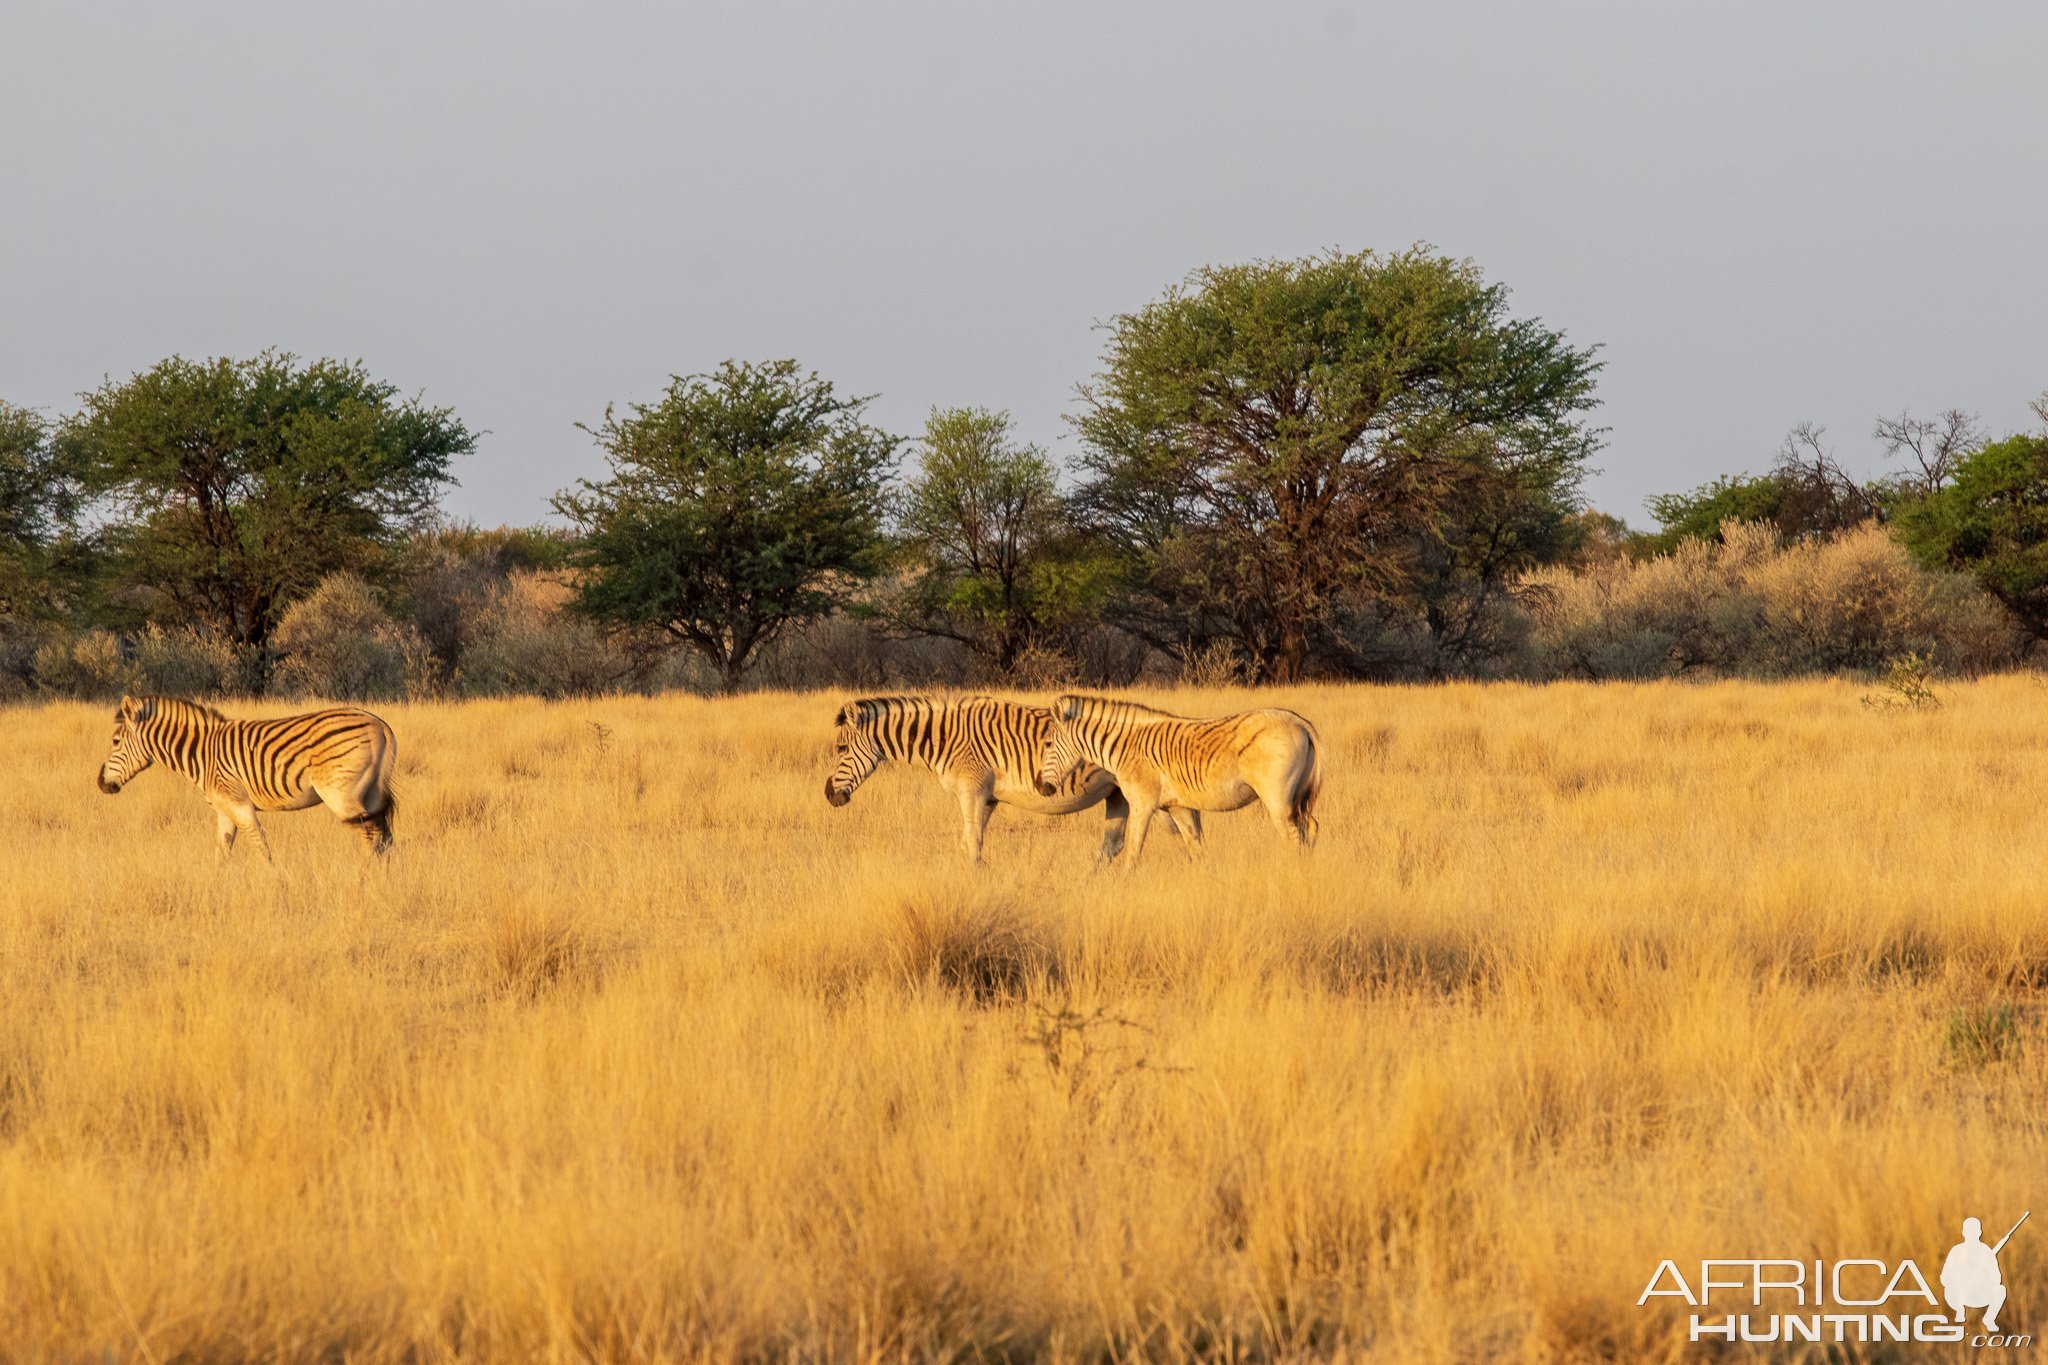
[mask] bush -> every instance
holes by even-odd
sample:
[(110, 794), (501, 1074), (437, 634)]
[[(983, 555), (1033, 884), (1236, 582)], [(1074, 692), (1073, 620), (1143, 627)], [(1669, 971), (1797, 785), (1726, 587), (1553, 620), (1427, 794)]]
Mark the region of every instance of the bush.
[(328, 576), (310, 595), (288, 607), (271, 641), (282, 657), (273, 678), (275, 689), (290, 695), (370, 701), (431, 694), (437, 689), (438, 672), (426, 641), (417, 629), (397, 623), (386, 614), (363, 579), (345, 573)]
[(144, 694), (199, 698), (245, 695), (253, 690), (256, 676), (255, 652), (211, 631), (188, 626), (168, 628), (150, 624), (133, 641), (129, 683), (123, 690)]
[(1769, 527), (1734, 522), (1723, 527), (1723, 542), (1686, 540), (1671, 554), (1645, 560), (1615, 560), (1579, 571), (1546, 568), (1524, 580), (1524, 601), (1534, 620), (1527, 665), (1535, 675), (1642, 679), (1698, 670), (1764, 676), (1880, 668), (1907, 654), (1925, 655), (1947, 672), (1968, 674), (2013, 665), (2024, 653), (2025, 636), (1994, 600), (1961, 575), (1923, 571), (1885, 531), (1869, 524), (1830, 538), (1783, 545)]
[(473, 637), (476, 620), (514, 572), (565, 568), (568, 546), (563, 536), (543, 529), (501, 528), (490, 530), (466, 526), (446, 526), (419, 534), (408, 546), (403, 561), (403, 614), (423, 634), (446, 676), (452, 674)]
[(0, 705), (26, 699), (33, 690), (37, 678), (36, 661), (38, 653), (47, 641), (48, 633), (26, 622), (15, 619), (0, 618)]
[(551, 697), (617, 692), (634, 679), (640, 663), (619, 639), (592, 622), (567, 610), (576, 593), (567, 573), (559, 571), (516, 572), (489, 591), (468, 632), (469, 640), (462, 652), (456, 681), (467, 695), (530, 693)]
[(243, 694), (252, 690), (255, 674), (253, 652), (213, 633), (189, 627), (166, 628), (151, 624), (124, 646), (122, 639), (111, 631), (96, 629), (78, 633), (52, 631), (35, 650), (30, 668), (37, 688), (85, 700), (107, 700), (127, 693), (209, 698)]

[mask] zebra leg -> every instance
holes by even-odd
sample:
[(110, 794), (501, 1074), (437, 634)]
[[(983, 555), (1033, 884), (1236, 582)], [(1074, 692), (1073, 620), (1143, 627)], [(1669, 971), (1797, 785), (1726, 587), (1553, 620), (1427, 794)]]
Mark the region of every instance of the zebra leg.
[(343, 821), (358, 833), (372, 852), (379, 855), (386, 854), (392, 842), (388, 808), (374, 813), (366, 813)]
[(1112, 861), (1119, 855), (1125, 844), (1130, 808), (1120, 789), (1111, 789), (1104, 802), (1105, 822), (1104, 835), (1096, 860), (1097, 866)]
[(237, 828), (235, 820), (226, 812), (216, 810), (217, 824), (218, 856), (222, 861), (231, 855), (236, 840)]
[(1131, 811), (1125, 847), (1118, 859), (1118, 866), (1132, 868), (1142, 854), (1152, 820), (1159, 807), (1135, 799), (1131, 804)]
[(1203, 835), (1200, 812), (1192, 809), (1167, 807), (1166, 814), (1180, 839), (1182, 848), (1191, 860), (1196, 860), (1204, 851), (1202, 845)]
[(1261, 793), (1261, 800), (1276, 829), (1298, 848), (1306, 848), (1308, 843), (1307, 832), (1294, 818), (1291, 800), (1286, 792)]
[(249, 805), (231, 812), (233, 820), (240, 832), (263, 857), (267, 863), (274, 861), (263, 830), (257, 819), (254, 805)]
[(962, 818), (962, 836), (964, 849), (972, 863), (983, 862), (983, 849), (986, 827), (996, 804), (992, 794), (992, 782), (985, 782), (960, 789), (958, 796)]
[(382, 807), (374, 812), (368, 810), (363, 799), (346, 794), (320, 790), (319, 794), (323, 802), (343, 823), (356, 831), (373, 853), (382, 854), (388, 850), (392, 840), (390, 827), (391, 801), (387, 793)]

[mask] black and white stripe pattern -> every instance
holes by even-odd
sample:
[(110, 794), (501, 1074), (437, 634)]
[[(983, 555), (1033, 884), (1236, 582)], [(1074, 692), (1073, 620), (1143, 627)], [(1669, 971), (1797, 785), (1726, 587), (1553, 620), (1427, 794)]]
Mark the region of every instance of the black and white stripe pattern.
[(389, 781), (397, 747), (389, 726), (374, 714), (355, 708), (335, 708), (269, 720), (237, 721), (196, 702), (164, 697), (123, 698), (116, 714), (112, 745), (97, 777), (101, 791), (114, 795), (138, 773), (158, 762), (194, 781), (216, 814), (221, 852), (230, 852), (240, 832), (268, 858), (268, 845), (255, 813), (260, 810), (297, 810), (324, 803), (379, 853), (389, 847), (395, 802)]
[(925, 696), (864, 697), (845, 703), (835, 717), (835, 765), (825, 784), (825, 796), (832, 806), (845, 806), (855, 791), (883, 762), (890, 760), (921, 765), (932, 771), (960, 804), (963, 845), (972, 859), (980, 860), (988, 817), (998, 803), (1052, 816), (1073, 813), (1103, 803), (1107, 823), (1101, 856), (1113, 858), (1123, 845), (1127, 807), (1112, 778), (1098, 769), (1079, 765), (1046, 789), (1035, 783), (1036, 765), (1053, 718), (1046, 709), (988, 697), (941, 699)]

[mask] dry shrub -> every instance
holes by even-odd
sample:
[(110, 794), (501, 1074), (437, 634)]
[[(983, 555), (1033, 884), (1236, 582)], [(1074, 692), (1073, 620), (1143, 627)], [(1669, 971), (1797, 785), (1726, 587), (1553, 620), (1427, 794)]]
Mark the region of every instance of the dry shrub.
[(350, 573), (330, 575), (311, 594), (288, 608), (273, 637), (282, 658), (274, 676), (277, 689), (292, 695), (354, 700), (387, 700), (434, 694), (438, 674), (426, 641), (416, 629), (396, 623), (383, 611), (366, 583)]
[(491, 590), (477, 613), (459, 664), (459, 688), (468, 695), (536, 694), (547, 697), (598, 695), (618, 691), (633, 671), (633, 661), (618, 641), (595, 624), (569, 611), (575, 593), (569, 575), (561, 571), (516, 572)]
[(1524, 600), (1535, 621), (1529, 666), (1540, 676), (1648, 678), (1695, 670), (1768, 676), (1880, 668), (1905, 654), (1922, 654), (1953, 673), (1974, 674), (2014, 664), (2024, 651), (2025, 639), (1999, 605), (1963, 576), (1925, 571), (1881, 528), (1869, 524), (1825, 540), (1783, 545), (1766, 525), (1727, 524), (1722, 542), (1686, 541), (1671, 554), (1641, 561), (1615, 560), (1576, 571), (1559, 567), (1535, 572), (1524, 583)]
[(1252, 664), (1233, 641), (1219, 640), (1200, 647), (1185, 642), (1177, 651), (1179, 656), (1178, 685), (1200, 690), (1216, 690), (1237, 686), (1251, 680)]
[(254, 686), (255, 652), (214, 633), (186, 626), (167, 628), (151, 624), (134, 639), (132, 663), (133, 690), (152, 694), (197, 697), (214, 697), (244, 694)]
[(127, 692), (209, 698), (246, 693), (254, 683), (254, 654), (249, 650), (219, 636), (189, 627), (167, 628), (153, 624), (144, 628), (125, 649), (119, 636), (105, 629), (58, 635), (45, 641), (34, 653), (33, 668), (37, 682), (43, 689), (83, 699), (105, 700)]
[(129, 678), (118, 636), (107, 630), (91, 630), (76, 635), (60, 634), (40, 645), (34, 656), (34, 673), (42, 688), (82, 699), (98, 699), (122, 693)]
[(1034, 982), (1058, 974), (1058, 960), (1046, 926), (1027, 917), (1016, 905), (1006, 900), (934, 898), (929, 896), (904, 902), (896, 929), (896, 952), (901, 974), (910, 983), (936, 983), (980, 1004), (1021, 997)]

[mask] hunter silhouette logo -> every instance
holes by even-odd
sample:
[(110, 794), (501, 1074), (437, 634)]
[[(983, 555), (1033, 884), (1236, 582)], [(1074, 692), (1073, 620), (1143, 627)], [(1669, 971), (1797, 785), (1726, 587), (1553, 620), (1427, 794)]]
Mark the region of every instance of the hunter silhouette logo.
[[(1912, 1257), (1894, 1262), (1871, 1256), (1845, 1256), (1832, 1259), (1764, 1258), (1716, 1258), (1699, 1261), (1696, 1278), (1672, 1259), (1661, 1260), (1637, 1301), (1640, 1307), (1659, 1299), (1679, 1299), (1690, 1308), (1688, 1339), (1693, 1342), (1882, 1344), (1892, 1342), (1951, 1343), (1980, 1348), (2022, 1348), (2034, 1345), (2031, 1334), (2005, 1332), (1998, 1320), (2008, 1296), (1998, 1256), (2029, 1217), (2028, 1210), (1993, 1244), (1986, 1245), (1978, 1217), (1961, 1221), (1962, 1239), (1949, 1250), (1939, 1272), (1940, 1296)], [(1981, 1311), (1981, 1330), (1973, 1333), (1965, 1324), (1973, 1311)]]
[(1996, 1256), (2031, 1214), (2029, 1209), (1995, 1245), (1986, 1247), (1981, 1239), (1981, 1221), (1974, 1217), (1966, 1218), (1962, 1224), (1963, 1240), (1950, 1250), (1940, 1277), (1944, 1298), (1959, 1323), (1965, 1321), (1969, 1309), (1984, 1308), (1982, 1324), (1986, 1331), (1995, 1333), (2000, 1330), (1995, 1317), (2007, 1298)]

